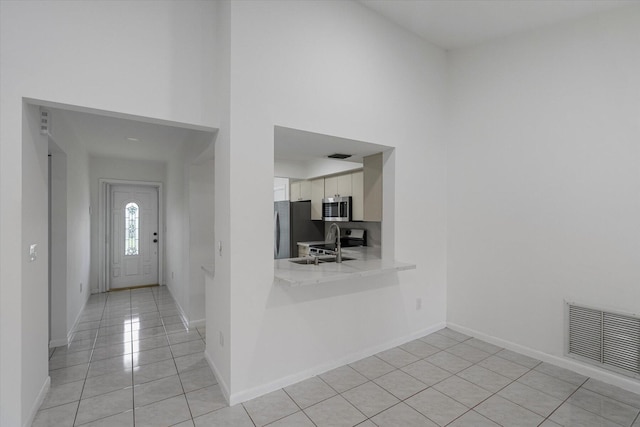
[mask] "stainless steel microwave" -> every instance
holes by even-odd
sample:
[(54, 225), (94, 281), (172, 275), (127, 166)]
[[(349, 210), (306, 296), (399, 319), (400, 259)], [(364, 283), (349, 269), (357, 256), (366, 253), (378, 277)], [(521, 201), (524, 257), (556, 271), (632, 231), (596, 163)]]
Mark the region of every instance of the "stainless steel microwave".
[(322, 208), (323, 220), (330, 222), (342, 222), (351, 221), (352, 217), (352, 199), (351, 195), (346, 197), (340, 197), (324, 198), (322, 202), (323, 204)]

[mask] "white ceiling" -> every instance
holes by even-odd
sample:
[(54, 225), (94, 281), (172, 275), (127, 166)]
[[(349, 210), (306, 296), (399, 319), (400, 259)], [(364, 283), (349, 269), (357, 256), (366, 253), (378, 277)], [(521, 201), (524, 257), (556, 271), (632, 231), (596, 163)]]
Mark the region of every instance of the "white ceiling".
[[(138, 120), (113, 117), (106, 115), (52, 108), (52, 134), (55, 140), (57, 136), (56, 129), (61, 130), (60, 127), (65, 127), (66, 132), (72, 132), (76, 139), (86, 147), (90, 155), (97, 156), (149, 160), (156, 161), (167, 161), (182, 146), (187, 143), (202, 141), (202, 138), (211, 140), (211, 133), (175, 126), (154, 123)], [(139, 141), (132, 141), (127, 138), (133, 138)]]
[(637, 0), (357, 0), (363, 4), (430, 42), (445, 49), (455, 49), (479, 44), (490, 40), (549, 25), (579, 18), (587, 15), (633, 4), (637, 4)]
[(353, 157), (344, 160), (349, 162), (362, 163), (363, 157), (385, 151), (391, 148), (383, 145), (376, 144), (333, 136), (305, 131), (278, 126), (275, 126), (274, 137), (274, 158), (279, 160), (296, 161), (307, 161), (315, 159), (327, 159), (328, 155), (336, 153), (349, 154)]

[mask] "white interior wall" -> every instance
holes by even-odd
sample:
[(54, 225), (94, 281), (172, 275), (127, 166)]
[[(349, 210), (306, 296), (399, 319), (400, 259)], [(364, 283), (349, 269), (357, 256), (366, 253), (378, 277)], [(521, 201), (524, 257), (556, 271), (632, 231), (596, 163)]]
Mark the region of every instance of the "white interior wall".
[[(12, 350), (21, 354), (21, 363), (12, 368), (21, 372), (21, 385), (13, 392), (21, 396), (21, 403), (19, 407), (21, 417), (15, 420), (28, 418), (33, 406), (32, 400), (46, 391), (48, 381), (48, 276), (48, 136), (40, 134), (40, 118), (39, 107), (24, 103), (22, 133), (24, 140), (22, 147), (22, 166), (25, 171), (22, 175), (21, 231), (22, 239), (14, 242), (21, 252), (20, 263), (23, 285), (20, 289), (20, 297), (11, 302), (22, 307), (19, 317), (13, 319), (13, 328), (23, 336), (18, 347)], [(29, 253), (31, 244), (37, 244), (37, 259), (30, 260)], [(2, 413), (7, 408), (3, 404)]]
[[(167, 163), (166, 178), (166, 229), (165, 236), (166, 258), (166, 274), (165, 283), (186, 317), (188, 317), (189, 303), (187, 296), (189, 276), (188, 257), (188, 246), (185, 246), (185, 238), (184, 231), (188, 229), (188, 194), (185, 194), (185, 189), (188, 189), (188, 182), (185, 183), (185, 147), (179, 147)], [(187, 257), (187, 264), (184, 263)], [(186, 242), (188, 243), (188, 234)]]
[(167, 198), (166, 225), (166, 283), (190, 326), (205, 325), (205, 286), (202, 265), (213, 265), (213, 243), (214, 167), (212, 159), (197, 159), (213, 141), (212, 134), (191, 134), (187, 140), (183, 141), (167, 164), (166, 191)]
[[(230, 377), (232, 403), (243, 400), (377, 350), (445, 324), (445, 149), (443, 135), (443, 106), (446, 78), (446, 54), (354, 2), (231, 2), (231, 103), (228, 153), (215, 159), (229, 162), (228, 209), (218, 216), (219, 197), (216, 201), (216, 220), (230, 214), (230, 236), (217, 235), (231, 259), (216, 258), (226, 268), (224, 280), (216, 277), (216, 284), (231, 283), (231, 352)], [(394, 154), (387, 155), (389, 169), (413, 171), (385, 181), (387, 196), (395, 191), (395, 199), (388, 197), (396, 213), (395, 226), (390, 215), (384, 235), (394, 241), (397, 258), (418, 263), (418, 270), (316, 287), (289, 289), (273, 285), (272, 230), (273, 125), (289, 127), (397, 147)], [(218, 341), (218, 329), (208, 327), (208, 351), (223, 351)], [(242, 253), (252, 247), (251, 268)], [(415, 310), (417, 297), (424, 299), (422, 311)], [(415, 240), (415, 234), (429, 237)]]
[[(57, 315), (64, 314), (64, 336), (60, 337), (56, 336), (56, 340), (67, 338), (75, 324), (90, 294), (89, 278), (90, 274), (90, 253), (91, 245), (90, 222), (90, 194), (89, 157), (83, 144), (79, 141), (67, 122), (57, 111), (50, 111), (51, 125), (50, 135), (53, 141), (64, 154), (64, 164), (59, 165), (59, 173), (64, 174), (65, 183), (66, 187), (58, 192), (63, 196), (65, 205), (63, 211), (64, 216), (58, 216), (55, 221), (65, 221), (61, 228), (65, 234), (63, 242), (59, 245), (52, 246), (53, 256), (58, 256), (58, 252), (62, 251), (67, 252), (62, 255), (67, 262), (56, 267), (65, 268), (64, 281), (55, 290), (63, 293), (55, 295), (57, 304), (52, 306), (52, 311)], [(61, 231), (54, 227), (53, 233)], [(64, 298), (64, 302), (57, 299)]]
[(50, 221), (50, 248), (57, 248), (52, 250), (50, 256), (50, 311), (49, 315), (50, 323), (50, 346), (57, 346), (66, 344), (68, 340), (67, 313), (67, 205), (67, 160), (66, 155), (51, 137), (49, 143), (51, 159), (50, 184), (51, 188), (50, 195), (51, 216)]
[(219, 118), (219, 128), (214, 147), (214, 192), (215, 196), (214, 217), (214, 234), (216, 242), (216, 253), (214, 259), (215, 276), (207, 275), (205, 279), (206, 315), (206, 343), (205, 356), (214, 370), (216, 377), (227, 400), (230, 396), (231, 358), (230, 344), (231, 314), (231, 289), (229, 284), (231, 279), (230, 258), (230, 223), (231, 219), (230, 208), (230, 160), (231, 150), (230, 133), (231, 71), (230, 67), (231, 31), (231, 5), (229, 0), (217, 2), (215, 21), (216, 37), (215, 49), (217, 61), (217, 73), (216, 88)]
[(564, 300), (633, 313), (640, 313), (640, 195), (640, 115), (640, 54), (640, 7), (634, 6), (473, 48), (451, 52), (450, 106), (451, 110), (448, 173), (449, 236), (448, 243), (448, 322), (529, 349), (562, 358), (564, 346)]
[(53, 112), (51, 116), (55, 126), (52, 130), (53, 139), (65, 150), (67, 165), (67, 213), (66, 220), (67, 240), (66, 309), (66, 318), (67, 334), (73, 329), (90, 295), (91, 240), (91, 219), (90, 210), (91, 200), (90, 189), (89, 156), (84, 146), (77, 138), (70, 127), (60, 116)]
[[(215, 128), (217, 119), (215, 87), (215, 26), (215, 2), (188, 1), (172, 2), (134, 2), (127, 5), (125, 14), (120, 2), (104, 1), (81, 2), (44, 0), (28, 2), (0, 2), (0, 91), (2, 95), (0, 102), (0, 203), (2, 210), (0, 217), (0, 338), (0, 407), (0, 425), (28, 425), (30, 411), (37, 409), (38, 394), (45, 382), (47, 366), (46, 335), (46, 274), (35, 283), (22, 272), (23, 243), (28, 237), (23, 226), (22, 209), (39, 195), (30, 193), (22, 195), (22, 174), (37, 165), (28, 156), (23, 163), (22, 97), (44, 100)], [(15, 328), (15, 319), (21, 319), (29, 312), (32, 316), (28, 322), (37, 322), (38, 328)], [(23, 289), (33, 298), (26, 302), (21, 298)], [(42, 312), (33, 317), (34, 307), (39, 307), (43, 304)], [(31, 295), (31, 291), (43, 286), (42, 293)], [(113, 31), (113, 22), (118, 22), (118, 31)], [(150, 51), (153, 55), (139, 55)]]
[(188, 206), (189, 226), (189, 277), (190, 281), (188, 290), (189, 306), (189, 326), (205, 326), (205, 277), (201, 266), (213, 266), (215, 253), (214, 220), (215, 199), (214, 190), (214, 159), (209, 159), (190, 165), (189, 170)]

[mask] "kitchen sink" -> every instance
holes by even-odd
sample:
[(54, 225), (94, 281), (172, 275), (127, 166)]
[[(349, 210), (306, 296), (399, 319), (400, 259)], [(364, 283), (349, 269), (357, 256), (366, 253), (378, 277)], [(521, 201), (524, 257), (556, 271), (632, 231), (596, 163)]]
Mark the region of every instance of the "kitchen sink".
[[(315, 265), (315, 257), (306, 257), (301, 259), (294, 259), (290, 260), (290, 262), (302, 265)], [(336, 256), (318, 256), (318, 264), (331, 263), (336, 263)], [(341, 261), (346, 261), (355, 260), (355, 258), (343, 256)]]
[[(336, 262), (336, 256), (329, 256), (325, 257), (320, 257), (319, 263), (332, 263)], [(342, 259), (343, 263), (345, 261), (355, 260), (355, 258), (343, 256)]]

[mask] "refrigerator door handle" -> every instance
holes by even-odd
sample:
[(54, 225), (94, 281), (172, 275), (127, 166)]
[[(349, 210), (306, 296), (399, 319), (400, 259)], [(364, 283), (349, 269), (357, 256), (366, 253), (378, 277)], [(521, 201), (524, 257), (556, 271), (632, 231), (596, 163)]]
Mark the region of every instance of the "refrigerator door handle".
[(280, 224), (279, 213), (276, 211), (274, 215), (274, 255), (276, 259), (279, 254), (280, 250)]

